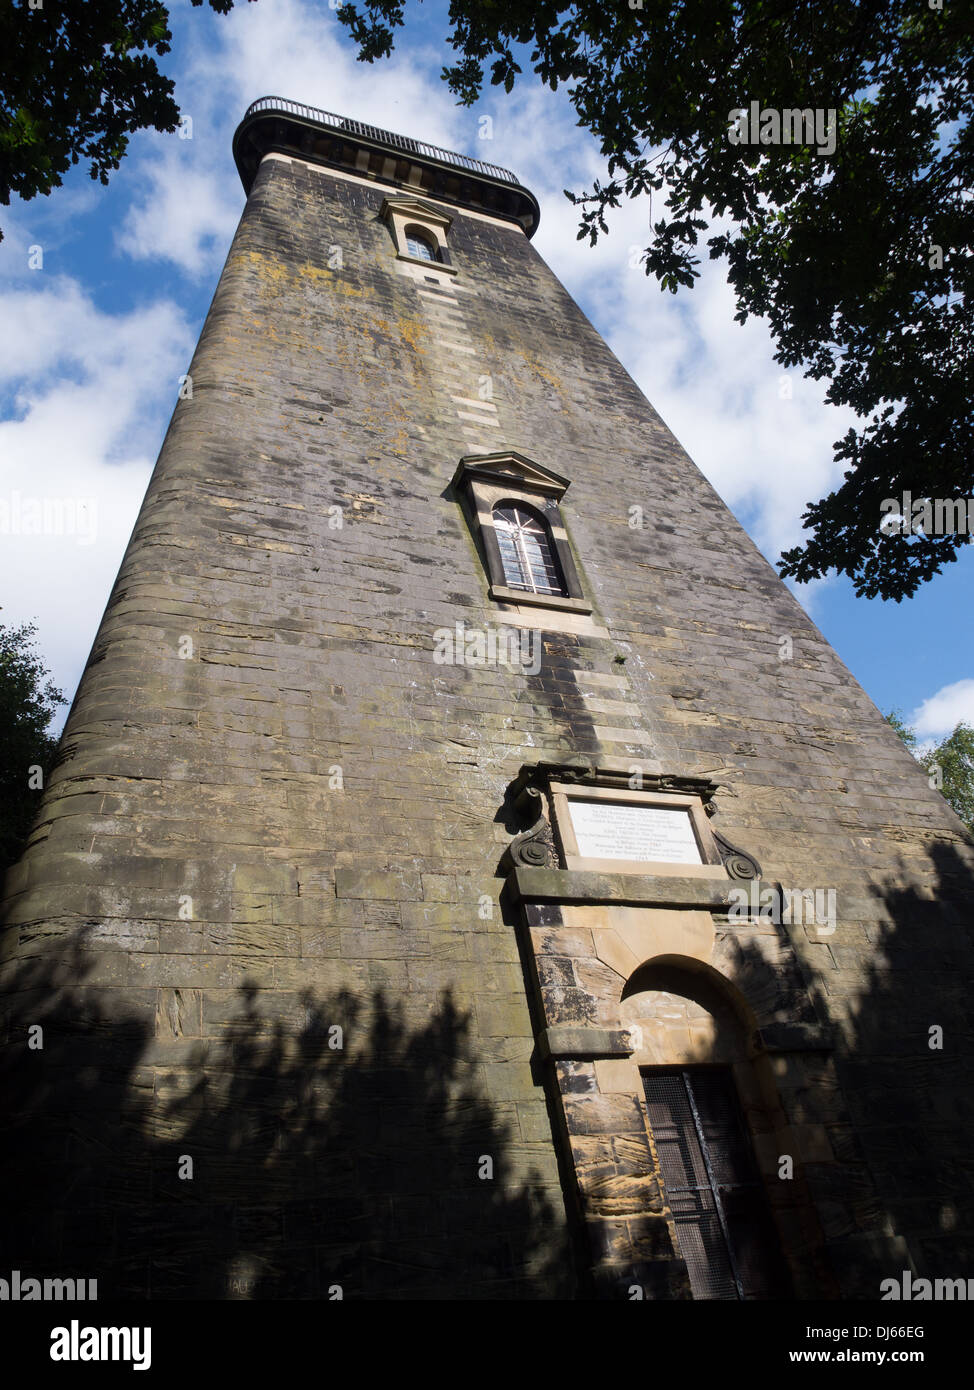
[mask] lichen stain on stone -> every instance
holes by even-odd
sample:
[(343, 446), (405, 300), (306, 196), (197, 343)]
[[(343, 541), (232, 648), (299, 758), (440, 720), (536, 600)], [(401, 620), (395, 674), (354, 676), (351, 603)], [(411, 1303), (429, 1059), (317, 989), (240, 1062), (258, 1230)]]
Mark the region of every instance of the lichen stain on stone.
[(267, 255), (257, 250), (241, 251), (234, 259), (235, 266), (250, 266), (254, 268), (265, 285), (273, 287), (282, 292), (293, 282), (311, 283), (317, 286), (328, 287), (338, 294), (348, 298), (362, 298), (366, 291), (353, 285), (337, 271), (316, 266), (309, 261), (296, 265), (277, 257)]
[(512, 348), (511, 350), (523, 359), (528, 369), (547, 382), (560, 393), (564, 393), (564, 386), (562, 380), (547, 369), (542, 364), (534, 355), (524, 349)]
[(427, 350), (420, 345), (419, 338), (428, 338), (429, 331), (426, 325), (415, 319), (402, 317), (398, 319), (399, 338), (405, 342), (418, 354), (425, 355)]
[(313, 266), (309, 262), (297, 268), (297, 278), (330, 288), (337, 293), (346, 297), (360, 299), (364, 297), (365, 291), (353, 285), (338, 272)]
[(408, 433), (405, 429), (399, 429), (391, 438), (389, 442), (389, 451), (395, 455), (402, 457), (407, 457), (411, 454), (410, 437)]

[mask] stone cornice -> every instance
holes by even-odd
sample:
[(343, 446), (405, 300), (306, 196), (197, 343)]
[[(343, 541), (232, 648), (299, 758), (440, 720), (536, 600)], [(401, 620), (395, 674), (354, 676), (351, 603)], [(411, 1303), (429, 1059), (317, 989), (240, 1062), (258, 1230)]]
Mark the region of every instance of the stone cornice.
[(485, 212), (518, 224), (530, 238), (538, 226), (540, 212), (536, 197), (507, 169), (347, 118), (277, 97), (264, 97), (250, 105), (233, 138), (233, 154), (245, 191), (249, 192), (262, 158), (273, 151), (336, 169), (355, 171), (368, 178), (420, 198), (425, 194), (441, 201)]

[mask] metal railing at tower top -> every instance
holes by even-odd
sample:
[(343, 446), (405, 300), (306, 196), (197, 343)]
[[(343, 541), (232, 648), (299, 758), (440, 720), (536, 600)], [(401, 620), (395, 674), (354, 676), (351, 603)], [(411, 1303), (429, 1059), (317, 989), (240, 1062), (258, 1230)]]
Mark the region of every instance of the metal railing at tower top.
[(290, 115), (306, 121), (329, 126), (379, 145), (385, 145), (409, 154), (430, 159), (520, 187), (518, 178), (507, 169), (351, 119), (275, 96), (267, 96), (257, 100), (248, 107), (243, 120), (262, 112)]

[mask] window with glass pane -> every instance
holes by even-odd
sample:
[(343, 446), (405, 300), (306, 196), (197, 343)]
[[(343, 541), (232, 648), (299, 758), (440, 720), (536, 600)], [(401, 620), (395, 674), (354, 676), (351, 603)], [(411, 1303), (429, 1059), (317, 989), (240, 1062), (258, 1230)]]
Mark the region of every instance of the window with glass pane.
[(432, 244), (424, 238), (414, 233), (406, 232), (406, 239), (407, 250), (410, 255), (424, 260), (433, 261), (437, 258)]
[(542, 594), (565, 595), (565, 590), (553, 552), (548, 531), (543, 521), (525, 508), (512, 505), (494, 508), (493, 519), (507, 587)]
[(644, 1069), (642, 1073), (650, 1125), (656, 1145), (665, 1189), (695, 1299), (763, 1299), (787, 1296), (788, 1281), (777, 1244), (776, 1234), (729, 1068)]

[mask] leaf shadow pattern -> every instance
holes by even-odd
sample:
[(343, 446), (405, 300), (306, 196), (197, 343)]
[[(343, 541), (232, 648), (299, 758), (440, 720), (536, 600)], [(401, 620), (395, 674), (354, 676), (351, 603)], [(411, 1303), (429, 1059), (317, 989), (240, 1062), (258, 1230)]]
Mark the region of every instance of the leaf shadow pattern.
[(932, 1279), (974, 1276), (974, 1211), (970, 1198), (974, 1185), (974, 1015), (969, 994), (974, 974), (974, 868), (968, 846), (965, 854), (952, 841), (935, 841), (929, 848), (932, 873), (922, 889), (890, 881), (875, 890), (889, 920), (879, 928), (841, 1072), (847, 1080), (852, 1124), (862, 1132), (865, 1155), (884, 1190), (893, 1194), (887, 1206), (895, 1229), (906, 1235), (918, 1274)]
[[(8, 1201), (0, 1241), (0, 1268), (38, 1277), (97, 1278), (99, 1298), (428, 1299), (557, 1298), (573, 1294), (563, 1207), (534, 1171), (515, 1173), (510, 1123), (483, 1094), (468, 1019), (445, 991), (419, 1026), (408, 1027), (401, 1002), (392, 1005), (380, 990), (365, 1000), (340, 990), (324, 999), (298, 995), (294, 1018), (263, 1010), (258, 986), (245, 982), (219, 1038), (158, 1043), (152, 1018), (107, 1002), (104, 990), (84, 986), (92, 962), (81, 933), (56, 966), (46, 954), (5, 969), (2, 1111), (10, 1119), (5, 1157)], [(43, 1027), (43, 1050), (28, 1047), (29, 1028)]]
[[(781, 1073), (792, 1123), (822, 1131), (827, 1147), (807, 1157), (802, 1166), (829, 1249), (830, 1259), (847, 1297), (878, 1298), (883, 1277), (898, 1279), (909, 1265), (919, 1277), (951, 1279), (974, 1276), (974, 1089), (974, 1012), (970, 1001), (974, 872), (967, 846), (943, 839), (928, 846), (929, 866), (899, 862), (894, 873), (871, 885), (872, 908), (862, 899), (844, 915), (841, 889), (836, 891), (841, 938), (807, 927), (808, 941), (817, 952), (829, 952), (830, 968), (803, 974), (816, 1018), (835, 1045), (831, 1052), (802, 1054), (801, 1067)], [(755, 946), (735, 940), (729, 958), (730, 972), (753, 1000), (772, 999), (779, 983)], [(774, 1021), (786, 1026), (794, 1021), (790, 1007)], [(858, 918), (859, 946), (854, 944), (852, 915)]]

